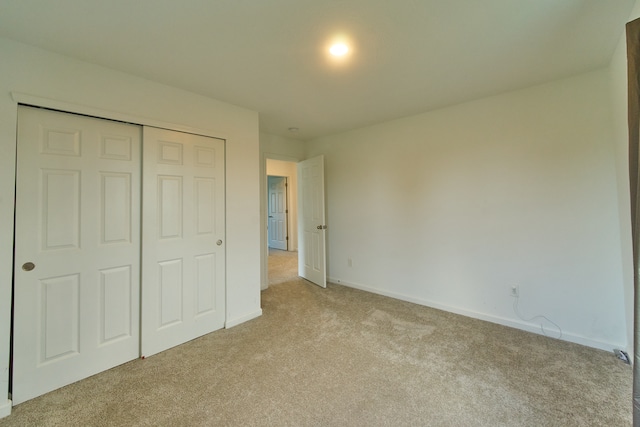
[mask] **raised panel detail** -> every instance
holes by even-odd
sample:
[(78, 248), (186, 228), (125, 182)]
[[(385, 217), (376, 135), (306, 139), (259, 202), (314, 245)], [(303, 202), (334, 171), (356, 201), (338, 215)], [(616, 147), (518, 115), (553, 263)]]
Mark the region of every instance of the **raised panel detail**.
[(72, 248), (78, 248), (80, 239), (80, 171), (66, 170), (42, 170), (42, 228), (43, 250), (50, 250)]
[(275, 228), (276, 226), (276, 222), (274, 219), (270, 218), (268, 224), (268, 236), (269, 240), (275, 240), (276, 238), (276, 232)]
[(313, 269), (316, 271), (320, 270), (319, 260), (320, 260), (319, 256), (317, 256), (320, 250), (320, 237), (319, 233), (312, 233), (311, 235), (312, 245), (312, 249), (311, 253), (313, 265)]
[(42, 143), (41, 152), (44, 154), (48, 154), (68, 156), (72, 156), (76, 157), (81, 155), (80, 141), (81, 139), (81, 131), (74, 129), (55, 129), (43, 127), (42, 130)]
[(322, 208), (323, 204), (324, 194), (320, 194), (319, 190), (322, 188), (321, 184), (319, 183), (321, 175), (320, 174), (320, 169), (318, 165), (314, 165), (312, 171), (312, 189), (312, 197), (311, 201), (312, 205), (312, 217), (314, 221), (319, 222), (323, 216)]
[(104, 344), (121, 338), (131, 336), (131, 326), (132, 322), (131, 315), (132, 311), (131, 302), (131, 289), (132, 283), (131, 270), (131, 266), (123, 266), (106, 269), (100, 271), (101, 293), (101, 313), (100, 317), (101, 329), (100, 344)]
[(104, 244), (130, 242), (131, 238), (132, 216), (131, 195), (131, 173), (121, 173), (101, 172), (101, 194), (100, 198), (101, 206), (101, 243)]
[(182, 144), (178, 143), (171, 142), (165, 141), (158, 141), (158, 163), (164, 164), (175, 165), (183, 165), (183, 148)]
[(130, 137), (124, 136), (111, 136), (103, 135), (101, 139), (100, 157), (103, 159), (130, 161), (132, 157), (132, 141)]
[(216, 267), (216, 255), (213, 253), (195, 257), (196, 263), (196, 311), (197, 315), (205, 314), (214, 310), (216, 301), (215, 289)]
[(285, 204), (284, 193), (282, 192), (278, 192), (277, 195), (277, 205), (278, 213), (284, 213), (285, 211)]
[(286, 236), (285, 229), (285, 222), (281, 220), (278, 220), (276, 224), (276, 239), (280, 241), (285, 240)]
[(182, 259), (177, 259), (159, 262), (160, 301), (160, 311), (159, 328), (166, 327), (182, 321), (182, 291), (183, 287), (182, 272), (182, 267), (183, 263)]
[(304, 257), (304, 265), (308, 268), (312, 268), (313, 261), (312, 258), (312, 246), (313, 244), (312, 239), (314, 233), (305, 230), (304, 235), (305, 237), (304, 242), (305, 246)]
[(49, 363), (58, 359), (79, 353), (79, 330), (80, 312), (79, 299), (80, 277), (79, 273), (65, 276), (44, 279), (40, 280), (41, 294), (41, 301), (39, 311), (41, 321), (39, 359), (40, 364)]
[(206, 147), (196, 146), (194, 147), (195, 153), (195, 165), (199, 167), (206, 167), (211, 168), (215, 167), (215, 161), (216, 159), (215, 154), (215, 149)]
[(161, 176), (158, 176), (158, 204), (159, 226), (159, 238), (163, 239), (178, 238), (182, 236), (182, 229), (183, 225), (182, 221), (183, 203), (183, 186), (182, 177), (178, 176)]
[(271, 214), (276, 213), (277, 209), (276, 205), (277, 199), (275, 191), (270, 194), (269, 209), (269, 213)]
[(194, 201), (196, 217), (196, 232), (201, 235), (214, 233), (216, 225), (215, 210), (215, 179), (211, 178), (195, 178), (195, 199)]

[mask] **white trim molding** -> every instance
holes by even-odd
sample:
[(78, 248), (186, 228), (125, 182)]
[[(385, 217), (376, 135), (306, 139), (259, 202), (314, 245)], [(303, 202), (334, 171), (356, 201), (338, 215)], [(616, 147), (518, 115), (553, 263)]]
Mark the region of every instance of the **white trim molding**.
[[(366, 285), (349, 282), (334, 277), (330, 277), (326, 280), (330, 283), (360, 290), (404, 301), (461, 315), (468, 317), (522, 330), (540, 335), (544, 335), (541, 330), (539, 325), (531, 323), (506, 318), (468, 310), (431, 301), (413, 297), (398, 293), (385, 291)], [(625, 349), (627, 345), (613, 343), (591, 339), (577, 334), (573, 334), (563, 330), (561, 340), (578, 344), (606, 351), (612, 351), (615, 349)], [(553, 337), (549, 336), (549, 338), (558, 339)]]
[(9, 416), (11, 413), (12, 405), (12, 401), (8, 399), (2, 404), (0, 404), (0, 419)]
[(228, 136), (223, 132), (213, 130), (201, 129), (153, 119), (145, 117), (101, 109), (85, 105), (76, 104), (64, 101), (55, 100), (27, 94), (18, 92), (11, 92), (12, 99), (18, 104), (28, 105), (72, 113), (86, 115), (100, 118), (165, 129), (211, 137), (218, 139), (229, 140)]
[(228, 329), (243, 323), (261, 316), (262, 314), (262, 309), (259, 309), (259, 310), (237, 318), (229, 320), (227, 320), (225, 324), (225, 328)]

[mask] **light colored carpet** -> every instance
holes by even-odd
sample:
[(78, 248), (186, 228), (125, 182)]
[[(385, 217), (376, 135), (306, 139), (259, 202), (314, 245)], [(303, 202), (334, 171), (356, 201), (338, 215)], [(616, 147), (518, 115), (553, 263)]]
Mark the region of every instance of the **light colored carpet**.
[(290, 252), (282, 250), (272, 249), (270, 247), (268, 261), (269, 277), (269, 284), (270, 286), (284, 283), (296, 278), (298, 274), (297, 261), (297, 252)]
[[(0, 421), (0, 426), (451, 426), (630, 426), (632, 369), (609, 353), (335, 285), (322, 289), (292, 276), (295, 260), (289, 253), (278, 253), (270, 261), (270, 276), (280, 282), (262, 293), (264, 316), (228, 330), (221, 330), (149, 358), (134, 361), (14, 407), (13, 415)], [(280, 281), (285, 272), (271, 269), (290, 269), (288, 280)]]

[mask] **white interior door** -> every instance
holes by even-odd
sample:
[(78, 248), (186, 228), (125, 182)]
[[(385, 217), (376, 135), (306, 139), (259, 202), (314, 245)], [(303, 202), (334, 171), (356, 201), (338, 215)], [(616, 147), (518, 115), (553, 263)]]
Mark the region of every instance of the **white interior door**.
[(325, 215), (324, 184), (324, 156), (319, 156), (298, 163), (298, 172), (299, 228), (298, 267), (300, 276), (322, 287), (326, 287)]
[(149, 356), (223, 327), (225, 320), (225, 197), (224, 144), (223, 140), (144, 126), (143, 186), (142, 327), (141, 347), (143, 356)]
[(268, 179), (268, 223), (269, 247), (282, 250), (287, 250), (287, 203), (286, 190), (287, 186), (285, 177), (274, 177), (270, 176)]
[(133, 359), (139, 355), (140, 173), (140, 127), (121, 123), (27, 107), (19, 107), (18, 118), (14, 317), (13, 346), (13, 403), (16, 404)]

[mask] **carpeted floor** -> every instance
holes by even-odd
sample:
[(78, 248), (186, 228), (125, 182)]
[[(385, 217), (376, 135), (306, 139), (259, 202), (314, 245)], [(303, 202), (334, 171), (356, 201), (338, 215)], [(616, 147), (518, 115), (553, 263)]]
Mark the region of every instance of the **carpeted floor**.
[(269, 274), (269, 286), (277, 285), (283, 283), (296, 279), (298, 275), (297, 252), (290, 252), (282, 250), (270, 249), (269, 250), (268, 264)]
[(228, 330), (221, 330), (144, 360), (136, 360), (14, 407), (12, 415), (0, 421), (0, 426), (406, 426), (588, 426), (631, 425), (631, 367), (614, 358), (613, 354), (331, 284), (325, 290), (295, 277), (295, 254), (274, 251), (270, 259), (271, 287), (262, 293), (264, 316)]

